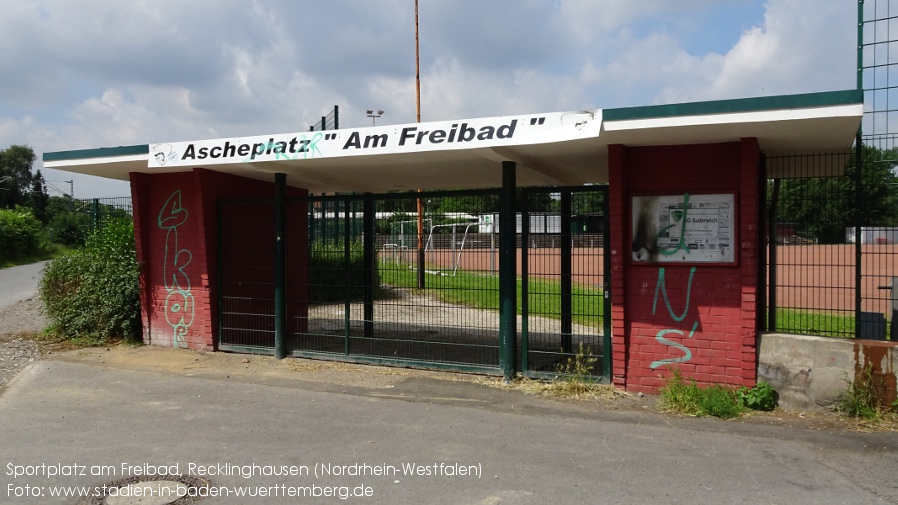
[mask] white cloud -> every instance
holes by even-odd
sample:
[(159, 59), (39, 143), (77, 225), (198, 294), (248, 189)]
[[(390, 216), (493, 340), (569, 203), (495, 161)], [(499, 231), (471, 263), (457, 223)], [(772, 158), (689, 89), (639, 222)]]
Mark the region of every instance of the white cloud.
[[(164, 141), (304, 130), (338, 104), (343, 127), (367, 126), (366, 108), (386, 110), (378, 124), (413, 122), (415, 117), (413, 3), (409, 0), (341, 0), (298, 2), (287, 0), (193, 0), (44, 2), (31, 0), (7, 0), (0, 22), (0, 144), (27, 143), (41, 152)], [(678, 0), (603, 0), (429, 0), (420, 2), (422, 103), (424, 121), (556, 110), (596, 108), (841, 89), (853, 86), (855, 13), (853, 2), (821, 2), (813, 0)], [(733, 9), (753, 19), (732, 19)]]
[(745, 32), (735, 46), (705, 74), (710, 79), (698, 80), (699, 85), (691, 86), (682, 82), (668, 84), (658, 97), (663, 101), (707, 100), (848, 89), (855, 87), (856, 48), (856, 6), (849, 2), (820, 2), (816, 0), (771, 0), (766, 3), (764, 23)]

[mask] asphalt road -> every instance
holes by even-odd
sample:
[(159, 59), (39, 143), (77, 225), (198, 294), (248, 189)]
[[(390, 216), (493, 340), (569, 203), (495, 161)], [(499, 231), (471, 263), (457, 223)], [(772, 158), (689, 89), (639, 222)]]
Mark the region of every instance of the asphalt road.
[[(0, 503), (77, 503), (77, 498), (53, 498), (48, 494), (65, 486), (97, 485), (141, 472), (205, 473), (217, 491), (231, 496), (204, 498), (197, 503), (251, 503), (530, 504), (842, 504), (849, 503), (882, 504), (898, 502), (895, 472), (898, 437), (894, 434), (833, 433), (709, 419), (683, 419), (649, 413), (592, 410), (512, 392), (486, 390), (476, 384), (414, 379), (380, 389), (347, 386), (328, 391), (312, 390), (302, 381), (255, 383), (230, 376), (215, 378), (110, 367), (98, 356), (96, 364), (41, 360), (20, 374), (0, 400)], [(300, 499), (270, 495), (302, 491), (305, 486), (313, 493), (372, 493), (366, 497)], [(268, 497), (238, 498), (233, 493), (261, 491)], [(285, 468), (295, 467), (298, 476), (272, 476)], [(332, 465), (342, 474), (320, 475), (323, 467)], [(457, 475), (462, 467), (473, 475)], [(32, 475), (14, 476), (19, 469)]]
[(18, 302), (24, 300), (34, 297), (38, 292), (38, 285), (41, 270), (47, 262), (40, 262), (32, 264), (0, 269), (0, 309), (13, 305)]

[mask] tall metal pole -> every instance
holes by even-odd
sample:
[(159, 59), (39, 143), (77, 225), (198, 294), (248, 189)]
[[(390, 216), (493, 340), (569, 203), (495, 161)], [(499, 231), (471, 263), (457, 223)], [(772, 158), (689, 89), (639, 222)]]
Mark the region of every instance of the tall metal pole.
[[(424, 289), (425, 285), (425, 272), (424, 230), (423, 199), (419, 196), (417, 199), (417, 238), (418, 258), (417, 283), (419, 289)], [(415, 28), (416, 80), (416, 122), (420, 123), (421, 119), (420, 106), (420, 63), (419, 42), (418, 19), (418, 0), (415, 0)], [(421, 194), (421, 188), (417, 191)]]
[[(855, 147), (855, 221), (854, 225), (855, 241), (855, 284), (854, 288), (855, 300), (855, 337), (859, 337), (861, 329), (862, 281), (863, 256), (862, 251), (862, 224), (861, 210), (863, 203), (862, 172), (864, 168), (863, 157), (863, 137), (861, 124), (856, 134)], [(863, 70), (864, 66), (863, 55), (863, 24), (864, 0), (859, 0), (858, 5), (857, 62), (857, 89), (863, 94)]]
[(416, 65), (416, 122), (421, 122), (420, 103), (420, 67), (419, 60), (420, 62), (419, 43), (418, 18), (418, 0), (415, 0), (415, 43)]

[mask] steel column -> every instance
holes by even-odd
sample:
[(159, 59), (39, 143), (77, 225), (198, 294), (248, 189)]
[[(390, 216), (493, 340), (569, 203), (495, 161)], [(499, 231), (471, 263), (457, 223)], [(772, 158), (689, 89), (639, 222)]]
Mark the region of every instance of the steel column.
[(502, 186), (500, 196), (499, 231), (499, 282), (500, 312), (499, 351), (500, 367), (506, 380), (514, 380), (517, 371), (516, 348), (516, 300), (516, 257), (517, 253), (516, 238), (516, 221), (515, 204), (516, 182), (516, 163), (512, 161), (502, 161)]

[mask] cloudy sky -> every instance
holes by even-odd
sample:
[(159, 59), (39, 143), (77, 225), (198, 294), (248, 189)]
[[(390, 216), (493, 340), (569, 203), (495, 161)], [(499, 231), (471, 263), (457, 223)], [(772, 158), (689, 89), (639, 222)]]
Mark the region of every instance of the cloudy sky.
[[(415, 120), (414, 0), (4, 0), (0, 26), (0, 149), (13, 144), (30, 144), (40, 158), (44, 152), (199, 139), (303, 131), (339, 104), (341, 127), (368, 126), (367, 108), (385, 110), (377, 124), (409, 123)], [(857, 0), (419, 0), (422, 121), (434, 121), (498, 115), (633, 106), (849, 89), (855, 86)], [(75, 175), (74, 190), (77, 198), (129, 195), (127, 183)], [(67, 191), (71, 173), (44, 170), (52, 186)]]

